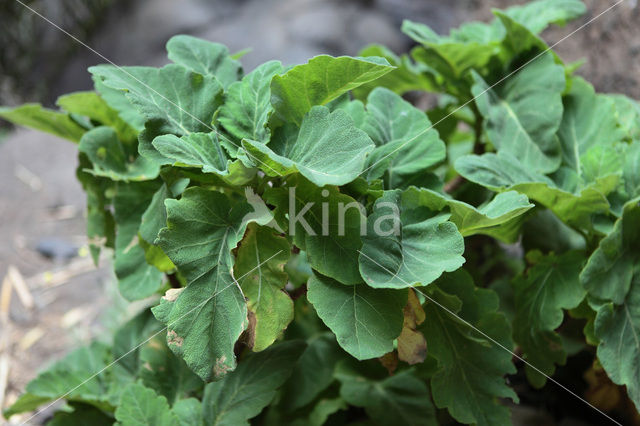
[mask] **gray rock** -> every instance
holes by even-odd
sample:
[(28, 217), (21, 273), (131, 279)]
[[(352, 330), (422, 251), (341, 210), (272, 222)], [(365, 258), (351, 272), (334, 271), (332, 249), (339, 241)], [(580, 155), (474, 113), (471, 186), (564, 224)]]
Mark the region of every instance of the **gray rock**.
[(66, 240), (65, 239), (52, 237), (53, 238), (43, 238), (37, 243), (36, 250), (41, 255), (50, 259), (59, 260), (68, 260), (78, 255), (78, 247)]

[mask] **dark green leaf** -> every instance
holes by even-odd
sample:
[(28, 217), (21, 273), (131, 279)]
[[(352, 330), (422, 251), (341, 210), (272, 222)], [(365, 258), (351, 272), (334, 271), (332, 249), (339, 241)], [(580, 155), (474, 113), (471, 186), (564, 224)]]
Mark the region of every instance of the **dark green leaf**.
[(308, 282), (308, 299), (314, 306), (319, 316), (334, 333), (341, 347), (353, 356), (360, 360), (378, 357), (393, 350), (393, 340), (397, 338), (402, 330), (403, 320), (403, 309), (407, 299), (407, 290), (374, 289), (362, 283), (350, 286), (345, 286), (330, 278), (314, 274)]

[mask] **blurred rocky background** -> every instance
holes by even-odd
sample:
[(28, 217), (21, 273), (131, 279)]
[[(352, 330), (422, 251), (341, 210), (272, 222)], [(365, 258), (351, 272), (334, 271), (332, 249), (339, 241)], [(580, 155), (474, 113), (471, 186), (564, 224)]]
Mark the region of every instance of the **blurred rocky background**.
[[(54, 137), (23, 129), (15, 130), (0, 122), (0, 407), (10, 405), (43, 365), (58, 358), (72, 348), (98, 335), (126, 315), (105, 261), (95, 270), (86, 253), (84, 194), (75, 179), (76, 146)], [(20, 0), (119, 65), (160, 65), (166, 62), (164, 45), (173, 34), (189, 34), (228, 45), (233, 53), (250, 47), (251, 51), (242, 58), (246, 72), (268, 59), (279, 59), (286, 64), (300, 63), (317, 54), (353, 55), (368, 43), (383, 43), (399, 54), (411, 48), (411, 41), (399, 31), (402, 19), (424, 22), (440, 33), (471, 19), (491, 19), (491, 7), (503, 8), (523, 1), (491, 0), (164, 0)], [(59, 94), (92, 88), (86, 67), (105, 61), (15, 0), (0, 0), (0, 105), (15, 105), (25, 102), (39, 102), (52, 107)], [(640, 99), (640, 9), (634, 0), (628, 0), (555, 48), (566, 61), (587, 60), (580, 72), (601, 91), (621, 92)], [(611, 5), (616, 0), (587, 0), (588, 13), (580, 20), (542, 34), (548, 43), (554, 44)], [(521, 416), (536, 415), (520, 408)], [(531, 424), (549, 424), (545, 418)]]

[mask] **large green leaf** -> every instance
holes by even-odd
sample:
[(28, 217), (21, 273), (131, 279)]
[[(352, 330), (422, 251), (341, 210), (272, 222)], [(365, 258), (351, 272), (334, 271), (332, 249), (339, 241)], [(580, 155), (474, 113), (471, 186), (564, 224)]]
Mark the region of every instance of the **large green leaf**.
[(233, 263), (231, 252), (242, 238), (245, 225), (241, 219), (251, 210), (247, 203), (241, 203), (233, 207), (225, 194), (200, 188), (190, 188), (184, 192), (180, 200), (169, 199), (165, 203), (167, 207), (167, 225), (158, 236), (158, 243), (188, 283), (186, 289), (169, 292), (153, 310), (157, 318), (167, 325), (167, 341), (172, 351), (184, 359), (189, 367), (205, 381), (222, 377), (236, 366), (234, 345), (247, 324), (247, 312), (244, 296), (231, 274)]
[(142, 299), (150, 296), (159, 290), (163, 283), (163, 273), (153, 266), (146, 262), (144, 249), (140, 246), (138, 234), (141, 222), (142, 216), (148, 207), (154, 193), (160, 186), (155, 182), (143, 182), (139, 183), (118, 184), (114, 198), (114, 215), (116, 222), (116, 232), (114, 268), (118, 281), (118, 288), (123, 297), (130, 301)]
[(237, 258), (234, 268), (234, 274), (247, 300), (252, 334), (253, 351), (261, 351), (271, 345), (293, 319), (293, 302), (284, 289), (288, 281), (284, 266), (289, 259), (291, 248), (287, 239), (276, 234), (273, 229), (250, 224), (237, 252)]
[(383, 425), (400, 424), (410, 426), (434, 426), (438, 424), (428, 388), (424, 382), (415, 376), (414, 370), (405, 370), (391, 376), (377, 380), (359, 375), (352, 371), (342, 368), (336, 375), (341, 384), (340, 394), (349, 404), (359, 407), (364, 407), (366, 412), (374, 424)]
[(70, 113), (85, 116), (104, 125), (111, 127), (115, 130), (120, 140), (127, 143), (135, 141), (137, 137), (137, 131), (120, 117), (117, 111), (109, 106), (96, 92), (77, 92), (59, 97), (56, 102), (58, 106)]
[(240, 140), (245, 138), (264, 143), (269, 141), (269, 130), (266, 126), (273, 109), (271, 105), (271, 79), (283, 69), (280, 61), (269, 61), (259, 66), (240, 81), (232, 84), (225, 95), (225, 101), (219, 111), (217, 119), (231, 135)]
[(440, 408), (447, 408), (452, 416), (459, 422), (476, 424), (480, 426), (510, 423), (509, 409), (499, 403), (498, 398), (510, 398), (517, 402), (517, 397), (513, 390), (505, 384), (504, 374), (514, 374), (516, 370), (511, 361), (511, 354), (487, 339), (453, 314), (457, 315), (494, 339), (507, 348), (512, 348), (511, 331), (506, 318), (498, 312), (498, 296), (492, 291), (475, 287), (470, 276), (466, 271), (461, 270), (451, 274), (445, 275), (432, 288), (429, 299), (424, 307), (427, 320), (419, 327), (429, 344), (429, 354), (437, 360), (437, 368), (431, 379), (431, 388), (435, 404)]
[[(330, 186), (319, 188), (307, 180), (295, 176), (288, 179), (286, 187), (269, 190), (265, 194), (265, 200), (277, 207), (275, 214), (283, 221), (288, 221), (288, 234), (293, 237), (294, 244), (306, 252), (308, 261), (311, 267), (322, 274), (335, 279), (344, 284), (355, 284), (362, 281), (357, 263), (358, 251), (362, 245), (361, 235), (365, 219), (362, 206), (349, 196), (340, 192), (339, 188)], [(283, 228), (287, 227), (283, 222)]]
[(630, 290), (621, 303), (607, 303), (599, 308), (595, 321), (595, 335), (600, 340), (597, 351), (598, 358), (611, 380), (617, 384), (626, 386), (627, 392), (637, 409), (640, 409), (640, 272), (636, 264), (636, 274)]
[(415, 285), (428, 285), (444, 272), (457, 270), (463, 263), (464, 241), (455, 224), (449, 221), (450, 214), (438, 213), (418, 203), (414, 192), (403, 192), (394, 190), (385, 192), (383, 196), (377, 200), (373, 208), (373, 213), (367, 218), (367, 235), (362, 237), (363, 243), (359, 259), (360, 272), (366, 283), (372, 287), (405, 288)]
[(489, 139), (499, 152), (505, 152), (518, 157), (521, 163), (530, 170), (545, 173), (553, 172), (559, 167), (561, 159), (560, 145), (555, 134), (561, 123), (563, 110), (562, 95), (566, 84), (563, 66), (555, 64), (552, 54), (546, 54), (539, 57), (505, 81), (494, 87), (490, 88), (480, 75), (474, 73), (475, 84), (472, 89), (476, 104), (484, 119), (485, 128)]
[(208, 132), (212, 130), (211, 123), (214, 112), (220, 106), (222, 88), (219, 82), (212, 76), (203, 76), (178, 65), (170, 64), (162, 68), (142, 67), (117, 67), (106, 65), (90, 67), (89, 71), (106, 86), (125, 92), (126, 97), (148, 122), (152, 122), (157, 134), (167, 134), (184, 135), (193, 132)]
[(386, 171), (389, 180), (393, 181), (393, 175), (407, 176), (419, 173), (440, 162), (446, 157), (446, 149), (425, 113), (416, 108), (396, 94), (386, 88), (376, 88), (369, 94), (367, 102), (367, 115), (362, 127), (376, 144), (376, 148), (369, 157), (367, 175), (368, 179), (381, 177)]
[[(579, 280), (579, 274), (584, 262), (584, 254), (580, 252), (569, 252), (565, 254), (544, 256), (538, 251), (527, 256), (529, 262), (535, 264), (527, 273), (514, 281), (515, 304), (516, 312), (513, 324), (515, 341), (521, 348), (527, 361), (550, 377), (555, 371), (555, 364), (564, 365), (567, 355), (560, 336), (554, 330), (561, 325), (564, 318), (563, 309), (572, 309), (578, 306), (586, 294)], [(546, 381), (546, 377), (527, 366), (527, 377), (537, 387), (542, 387)]]
[(333, 57), (326, 55), (321, 55), (313, 58), (306, 64), (296, 66), (283, 75), (274, 77), (271, 83), (271, 101), (275, 109), (276, 117), (284, 122), (292, 122), (300, 126), (305, 115), (314, 105), (324, 105), (343, 94), (363, 84), (376, 79), (393, 70), (392, 66), (383, 58), (376, 57), (356, 58), (344, 56), (340, 57)]
[(330, 278), (315, 274), (308, 281), (308, 299), (314, 306), (319, 316), (334, 333), (341, 347), (350, 354), (360, 360), (379, 357), (393, 350), (393, 342), (401, 332), (404, 318), (403, 309), (407, 299), (407, 290), (374, 289), (363, 283), (350, 286), (345, 286)]
[(562, 148), (564, 162), (579, 174), (582, 174), (582, 158), (593, 146), (611, 147), (613, 143), (622, 139), (624, 135), (622, 129), (618, 127), (614, 102), (609, 98), (603, 95), (596, 95), (592, 86), (579, 77), (573, 77), (571, 84), (571, 90), (563, 99), (564, 113), (561, 125), (558, 132)]
[(340, 109), (331, 112), (327, 107), (315, 106), (304, 116), (299, 133), (292, 128), (280, 128), (268, 146), (262, 143), (249, 140), (243, 140), (243, 146), (261, 169), (270, 176), (282, 176), (293, 173), (299, 172), (317, 186), (346, 184), (355, 179), (363, 169), (367, 154), (373, 149), (374, 145), (366, 133), (355, 127), (352, 120), (346, 112)]
[(288, 341), (273, 346), (267, 350), (254, 354), (241, 362), (236, 370), (220, 381), (211, 383), (206, 386), (203, 398), (204, 422), (208, 424), (235, 426), (249, 425), (247, 420), (259, 414), (273, 399), (277, 390), (289, 377), (297, 360), (303, 352), (305, 345), (298, 341)]
[(74, 142), (78, 142), (86, 130), (70, 118), (68, 114), (59, 112), (44, 108), (39, 104), (32, 103), (13, 108), (0, 107), (0, 117), (12, 123), (42, 131)]
[(242, 74), (242, 68), (241, 63), (231, 57), (226, 46), (187, 35), (178, 35), (173, 37), (168, 41), (166, 46), (169, 59), (195, 72), (204, 76), (212, 76), (222, 83), (225, 88), (240, 78)]
[(407, 197), (414, 199), (416, 204), (425, 206), (434, 211), (438, 211), (448, 208), (451, 214), (450, 221), (454, 223), (463, 237), (478, 234), (485, 234), (506, 242), (512, 242), (517, 239), (524, 213), (534, 207), (526, 196), (515, 191), (510, 191), (499, 193), (489, 202), (477, 208), (466, 203), (450, 198), (444, 194), (428, 189), (411, 187), (406, 191)]
[(471, 181), (496, 191), (511, 190), (520, 192), (553, 211), (560, 219), (569, 224), (587, 229), (591, 228), (592, 224), (591, 218), (595, 213), (607, 213), (610, 207), (606, 195), (612, 192), (618, 184), (618, 176), (610, 176), (603, 179), (599, 179), (576, 193), (558, 188), (554, 181), (543, 175), (530, 171), (519, 162), (517, 158), (505, 153), (494, 154), (490, 153), (481, 156), (469, 155), (458, 158), (455, 163), (455, 168), (462, 176)]
[(612, 301), (618, 305), (623, 303), (629, 291), (640, 258), (640, 197), (628, 202), (624, 207), (622, 217), (617, 220), (611, 233), (601, 240), (598, 247), (592, 254), (580, 275), (580, 280), (590, 294), (599, 298)]
[(116, 418), (119, 426), (145, 426), (149, 425), (160, 426), (179, 426), (179, 421), (175, 414), (171, 411), (168, 403), (165, 397), (157, 395), (154, 391), (139, 384), (130, 384), (123, 392), (121, 402), (115, 413)]
[(81, 139), (79, 145), (79, 151), (85, 153), (92, 163), (94, 168), (85, 170), (93, 175), (106, 177), (112, 180), (149, 180), (154, 179), (158, 176), (160, 169), (158, 165), (144, 157), (138, 156), (133, 159), (128, 154), (126, 148), (118, 138), (117, 133), (111, 127), (101, 126), (92, 129), (85, 133)]

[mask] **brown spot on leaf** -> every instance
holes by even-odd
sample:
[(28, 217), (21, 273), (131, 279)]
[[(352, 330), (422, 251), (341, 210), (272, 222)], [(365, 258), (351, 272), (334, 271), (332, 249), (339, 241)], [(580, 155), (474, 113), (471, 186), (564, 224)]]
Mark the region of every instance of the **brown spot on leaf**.
[(425, 360), (427, 352), (427, 343), (422, 333), (416, 329), (425, 319), (425, 313), (417, 296), (413, 289), (409, 289), (409, 294), (407, 303), (404, 309), (404, 323), (402, 331), (398, 339), (398, 358), (412, 365), (423, 362)]
[(167, 341), (169, 345), (173, 344), (179, 347), (183, 346), (184, 338), (179, 336), (178, 336), (176, 332), (173, 330), (169, 330), (167, 334)]
[(167, 301), (172, 302), (176, 300), (180, 294), (184, 289), (185, 288), (170, 288), (172, 289), (168, 289), (162, 299)]
[(145, 362), (142, 367), (148, 370), (149, 371), (153, 371), (152, 367), (151, 366), (148, 362)]
[(398, 356), (396, 352), (392, 351), (378, 358), (383, 367), (388, 371), (389, 375), (392, 375), (396, 369), (398, 365)]
[(224, 355), (217, 359), (216, 360), (213, 370), (214, 376), (216, 378), (220, 378), (224, 376), (232, 367), (226, 364), (226, 355), (225, 357)]

